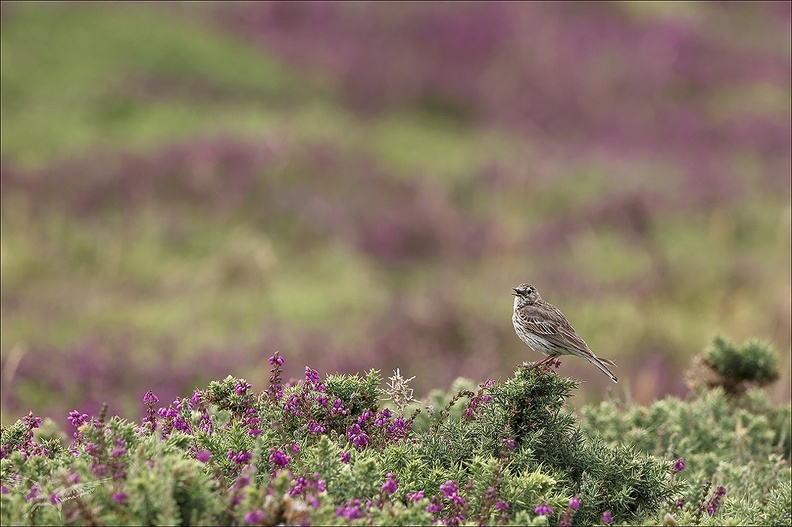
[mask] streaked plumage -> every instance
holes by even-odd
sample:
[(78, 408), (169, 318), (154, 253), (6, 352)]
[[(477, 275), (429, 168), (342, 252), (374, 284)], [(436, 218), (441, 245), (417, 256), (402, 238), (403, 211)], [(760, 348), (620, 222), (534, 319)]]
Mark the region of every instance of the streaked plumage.
[(594, 365), (616, 382), (617, 378), (605, 364), (616, 366), (612, 361), (597, 357), (589, 348), (585, 341), (580, 337), (560, 310), (551, 304), (543, 300), (534, 286), (524, 283), (514, 288), (514, 310), (512, 319), (515, 331), (520, 339), (535, 351), (547, 356), (540, 364), (545, 364), (562, 355), (574, 355), (585, 359)]

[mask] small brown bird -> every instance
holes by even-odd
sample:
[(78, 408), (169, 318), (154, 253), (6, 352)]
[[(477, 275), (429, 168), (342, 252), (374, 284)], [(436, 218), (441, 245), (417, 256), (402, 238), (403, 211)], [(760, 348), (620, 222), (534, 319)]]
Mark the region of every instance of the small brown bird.
[(535, 287), (529, 284), (523, 283), (513, 289), (514, 303), (514, 310), (512, 319), (515, 331), (520, 339), (535, 351), (548, 357), (540, 362), (536, 366), (547, 364), (562, 355), (573, 355), (584, 358), (598, 368), (616, 383), (618, 379), (605, 364), (616, 366), (612, 361), (595, 356), (583, 339), (576, 332), (562, 312), (551, 304), (543, 300)]

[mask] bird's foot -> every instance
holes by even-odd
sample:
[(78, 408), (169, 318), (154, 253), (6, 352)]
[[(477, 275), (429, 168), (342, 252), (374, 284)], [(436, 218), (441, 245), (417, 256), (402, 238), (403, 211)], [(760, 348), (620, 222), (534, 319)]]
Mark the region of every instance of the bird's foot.
[(548, 357), (540, 362), (534, 363), (533, 367), (540, 367), (543, 371), (548, 373), (558, 369), (561, 363), (560, 359), (553, 357)]
[(526, 369), (534, 369), (539, 368), (546, 372), (549, 372), (559, 367), (561, 363), (559, 359), (552, 357), (545, 358), (541, 361), (531, 362), (524, 361), (516, 366), (517, 370)]

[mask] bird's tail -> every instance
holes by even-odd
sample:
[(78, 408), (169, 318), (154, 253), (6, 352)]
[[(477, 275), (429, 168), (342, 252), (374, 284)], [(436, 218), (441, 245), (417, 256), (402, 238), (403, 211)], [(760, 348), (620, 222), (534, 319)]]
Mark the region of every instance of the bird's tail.
[(594, 356), (593, 353), (590, 355), (583, 355), (587, 360), (594, 365), (604, 373), (615, 383), (618, 383), (617, 378), (612, 372), (606, 365), (606, 363), (612, 366), (617, 366), (614, 362), (608, 359), (605, 359)]

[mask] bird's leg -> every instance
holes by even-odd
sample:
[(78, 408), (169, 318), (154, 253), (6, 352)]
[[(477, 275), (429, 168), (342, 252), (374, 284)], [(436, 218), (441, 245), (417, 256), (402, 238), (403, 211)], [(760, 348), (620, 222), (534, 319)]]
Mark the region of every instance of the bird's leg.
[(536, 362), (530, 362), (524, 361), (520, 364), (517, 365), (517, 368), (522, 369), (534, 369), (543, 365), (544, 365), (547, 359), (544, 359), (544, 360)]
[(553, 356), (549, 356), (544, 359), (540, 361), (531, 363), (524, 362), (518, 365), (517, 364), (517, 368), (536, 369), (535, 368), (543, 367), (546, 371), (550, 371), (550, 368), (555, 368), (557, 369), (560, 365), (560, 360)]
[(545, 365), (552, 357), (546, 357), (546, 358), (540, 361), (535, 362), (530, 365), (530, 369), (534, 369)]
[(560, 361), (557, 357), (553, 356), (549, 356), (537, 363), (532, 366), (533, 368), (542, 366), (544, 370), (549, 371), (553, 368), (557, 369), (560, 365)]

